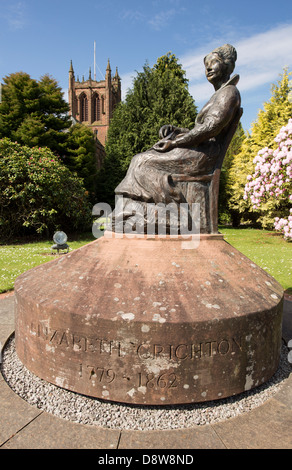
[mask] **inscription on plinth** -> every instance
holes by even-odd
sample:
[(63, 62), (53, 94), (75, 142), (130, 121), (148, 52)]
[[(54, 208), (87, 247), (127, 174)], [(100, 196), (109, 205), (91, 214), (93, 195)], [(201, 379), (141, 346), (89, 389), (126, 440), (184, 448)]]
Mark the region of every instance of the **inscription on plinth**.
[[(182, 402), (202, 401), (224, 397), (226, 385), (237, 393), (237, 376), (244, 367), (253, 367), (248, 363), (254, 354), (255, 345), (260, 345), (271, 336), (273, 330), (265, 328), (264, 335), (260, 333), (251, 341), (252, 335), (238, 335), (221, 337), (217, 339), (195, 335), (183, 342), (177, 337), (177, 342), (153, 342), (150, 338), (142, 340), (141, 338), (123, 339), (105, 337), (101, 335), (90, 334), (65, 328), (54, 327), (48, 318), (38, 322), (31, 322), (27, 327), (29, 335), (35, 346), (55, 368), (54, 377), (44, 377), (63, 387), (73, 389), (77, 386), (79, 392), (115, 401), (119, 395), (121, 401), (136, 400), (147, 403), (154, 397), (154, 402), (171, 402), (176, 393), (190, 398), (182, 398)], [(220, 384), (215, 397), (212, 390), (216, 381)], [(144, 330), (151, 330), (147, 326)]]
[(101, 338), (94, 336), (87, 336), (67, 330), (48, 327), (44, 324), (49, 323), (44, 320), (42, 323), (35, 324), (31, 322), (30, 329), (30, 334), (37, 337), (51, 345), (57, 345), (73, 352), (84, 352), (95, 353), (101, 356), (111, 356), (114, 354), (120, 357), (124, 357), (130, 354), (135, 355), (141, 359), (156, 359), (162, 357), (168, 358), (170, 360), (177, 360), (181, 361), (189, 359), (199, 359), (203, 357), (210, 357), (217, 354), (222, 355), (232, 354), (242, 351), (243, 345), (243, 340), (241, 336), (232, 338), (225, 338), (218, 340), (198, 341), (195, 343), (187, 344), (183, 343), (179, 344), (160, 344), (125, 342)]

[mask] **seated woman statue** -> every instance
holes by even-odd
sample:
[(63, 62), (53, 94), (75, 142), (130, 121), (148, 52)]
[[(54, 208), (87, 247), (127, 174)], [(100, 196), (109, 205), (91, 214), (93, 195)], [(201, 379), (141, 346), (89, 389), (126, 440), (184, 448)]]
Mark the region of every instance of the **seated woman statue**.
[[(194, 128), (190, 130), (175, 127), (171, 125), (164, 125), (159, 132), (160, 140), (150, 149), (133, 157), (124, 180), (117, 187), (115, 191), (117, 196), (123, 196), (121, 205), (117, 204), (112, 216), (112, 230), (121, 231), (127, 219), (133, 215), (133, 207), (142, 205), (146, 208), (147, 203), (164, 204), (174, 203), (178, 205), (187, 201), (176, 181), (186, 181), (213, 174), (218, 159), (222, 159), (222, 152), (226, 153), (227, 148), (224, 150), (227, 135), (231, 125), (239, 112), (241, 101), (239, 92), (236, 87), (239, 79), (238, 75), (229, 78), (234, 69), (237, 56), (234, 46), (227, 44), (216, 49), (204, 58), (205, 72), (208, 81), (214, 86), (215, 92), (208, 102), (197, 115)], [(144, 228), (147, 221), (146, 209), (145, 208), (144, 219)], [(122, 224), (117, 223), (123, 220)]]

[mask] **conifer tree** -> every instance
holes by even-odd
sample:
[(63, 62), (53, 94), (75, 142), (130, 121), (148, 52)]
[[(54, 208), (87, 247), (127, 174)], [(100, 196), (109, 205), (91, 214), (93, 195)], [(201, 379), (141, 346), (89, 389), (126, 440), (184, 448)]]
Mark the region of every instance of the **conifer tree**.
[(96, 202), (95, 193), (96, 195), (96, 182), (98, 170), (97, 168), (96, 151), (96, 146), (93, 133), (89, 128), (81, 124), (74, 124), (69, 130), (67, 134), (66, 153), (63, 160), (65, 164), (72, 172), (77, 174), (79, 178), (83, 178), (84, 185), (89, 194), (88, 193), (89, 199), (92, 203)]
[(234, 160), (235, 156), (241, 151), (242, 144), (245, 138), (245, 134), (240, 121), (238, 126), (230, 144), (223, 162), (220, 178), (219, 195), (219, 208), (219, 219), (220, 223), (225, 223), (231, 221), (233, 225), (237, 225), (238, 221), (237, 213), (229, 209), (228, 203), (230, 196), (229, 185), (230, 187), (230, 173)]
[(50, 148), (52, 151), (61, 155), (64, 150), (64, 145), (66, 137), (61, 131), (69, 127), (70, 123), (67, 113), (69, 109), (68, 105), (64, 99), (62, 91), (58, 84), (54, 79), (47, 75), (41, 77), (39, 82), (33, 79), (26, 73), (19, 72), (10, 75), (4, 78), (4, 84), (2, 88), (2, 101), (0, 105), (0, 137), (5, 137), (31, 147), (37, 146)]

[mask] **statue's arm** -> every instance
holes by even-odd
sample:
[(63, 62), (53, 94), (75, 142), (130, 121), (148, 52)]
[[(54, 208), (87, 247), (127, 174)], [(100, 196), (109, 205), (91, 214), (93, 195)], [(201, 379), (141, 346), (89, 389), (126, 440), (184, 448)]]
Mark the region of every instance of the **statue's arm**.
[(183, 147), (196, 146), (220, 134), (220, 133), (231, 121), (234, 115), (234, 110), (237, 109), (240, 103), (238, 93), (234, 93), (234, 88), (227, 87), (224, 94), (222, 94), (218, 103), (214, 104), (207, 113), (202, 123), (196, 123), (195, 127), (186, 134), (177, 137), (174, 142), (176, 147)]
[(202, 122), (197, 122), (193, 129), (181, 135), (179, 135), (174, 139), (167, 142), (160, 141), (153, 147), (159, 151), (164, 152), (176, 147), (192, 147), (197, 146), (213, 137), (216, 137), (231, 121), (234, 115), (234, 110), (237, 109), (240, 104), (240, 97), (235, 87), (226, 87), (223, 94), (221, 93), (220, 98), (207, 112)]
[[(229, 121), (228, 119), (224, 120), (219, 116), (215, 113), (212, 112), (206, 117), (202, 123), (197, 123), (194, 128), (187, 133), (179, 136), (173, 141), (174, 147), (192, 147), (197, 146), (207, 141), (213, 137), (216, 137), (228, 123)], [(227, 114), (232, 114), (228, 112)]]

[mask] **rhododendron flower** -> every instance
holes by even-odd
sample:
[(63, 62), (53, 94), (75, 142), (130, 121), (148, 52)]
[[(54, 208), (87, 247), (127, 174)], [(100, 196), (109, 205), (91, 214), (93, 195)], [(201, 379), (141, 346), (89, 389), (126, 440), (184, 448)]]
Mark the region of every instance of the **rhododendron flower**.
[[(284, 208), (287, 201), (292, 201), (292, 139), (289, 137), (292, 133), (292, 119), (289, 119), (288, 124), (282, 127), (274, 140), (278, 143), (278, 148), (274, 150), (267, 147), (261, 149), (253, 160), (255, 167), (253, 175), (247, 175), (247, 183), (245, 186), (243, 198), (245, 200), (249, 199), (253, 205), (253, 209), (260, 209), (262, 204), (266, 203), (267, 201), (275, 198), (280, 199)], [(285, 239), (292, 239), (292, 230), (290, 226), (290, 219), (276, 217), (274, 223), (275, 229), (283, 232)]]

